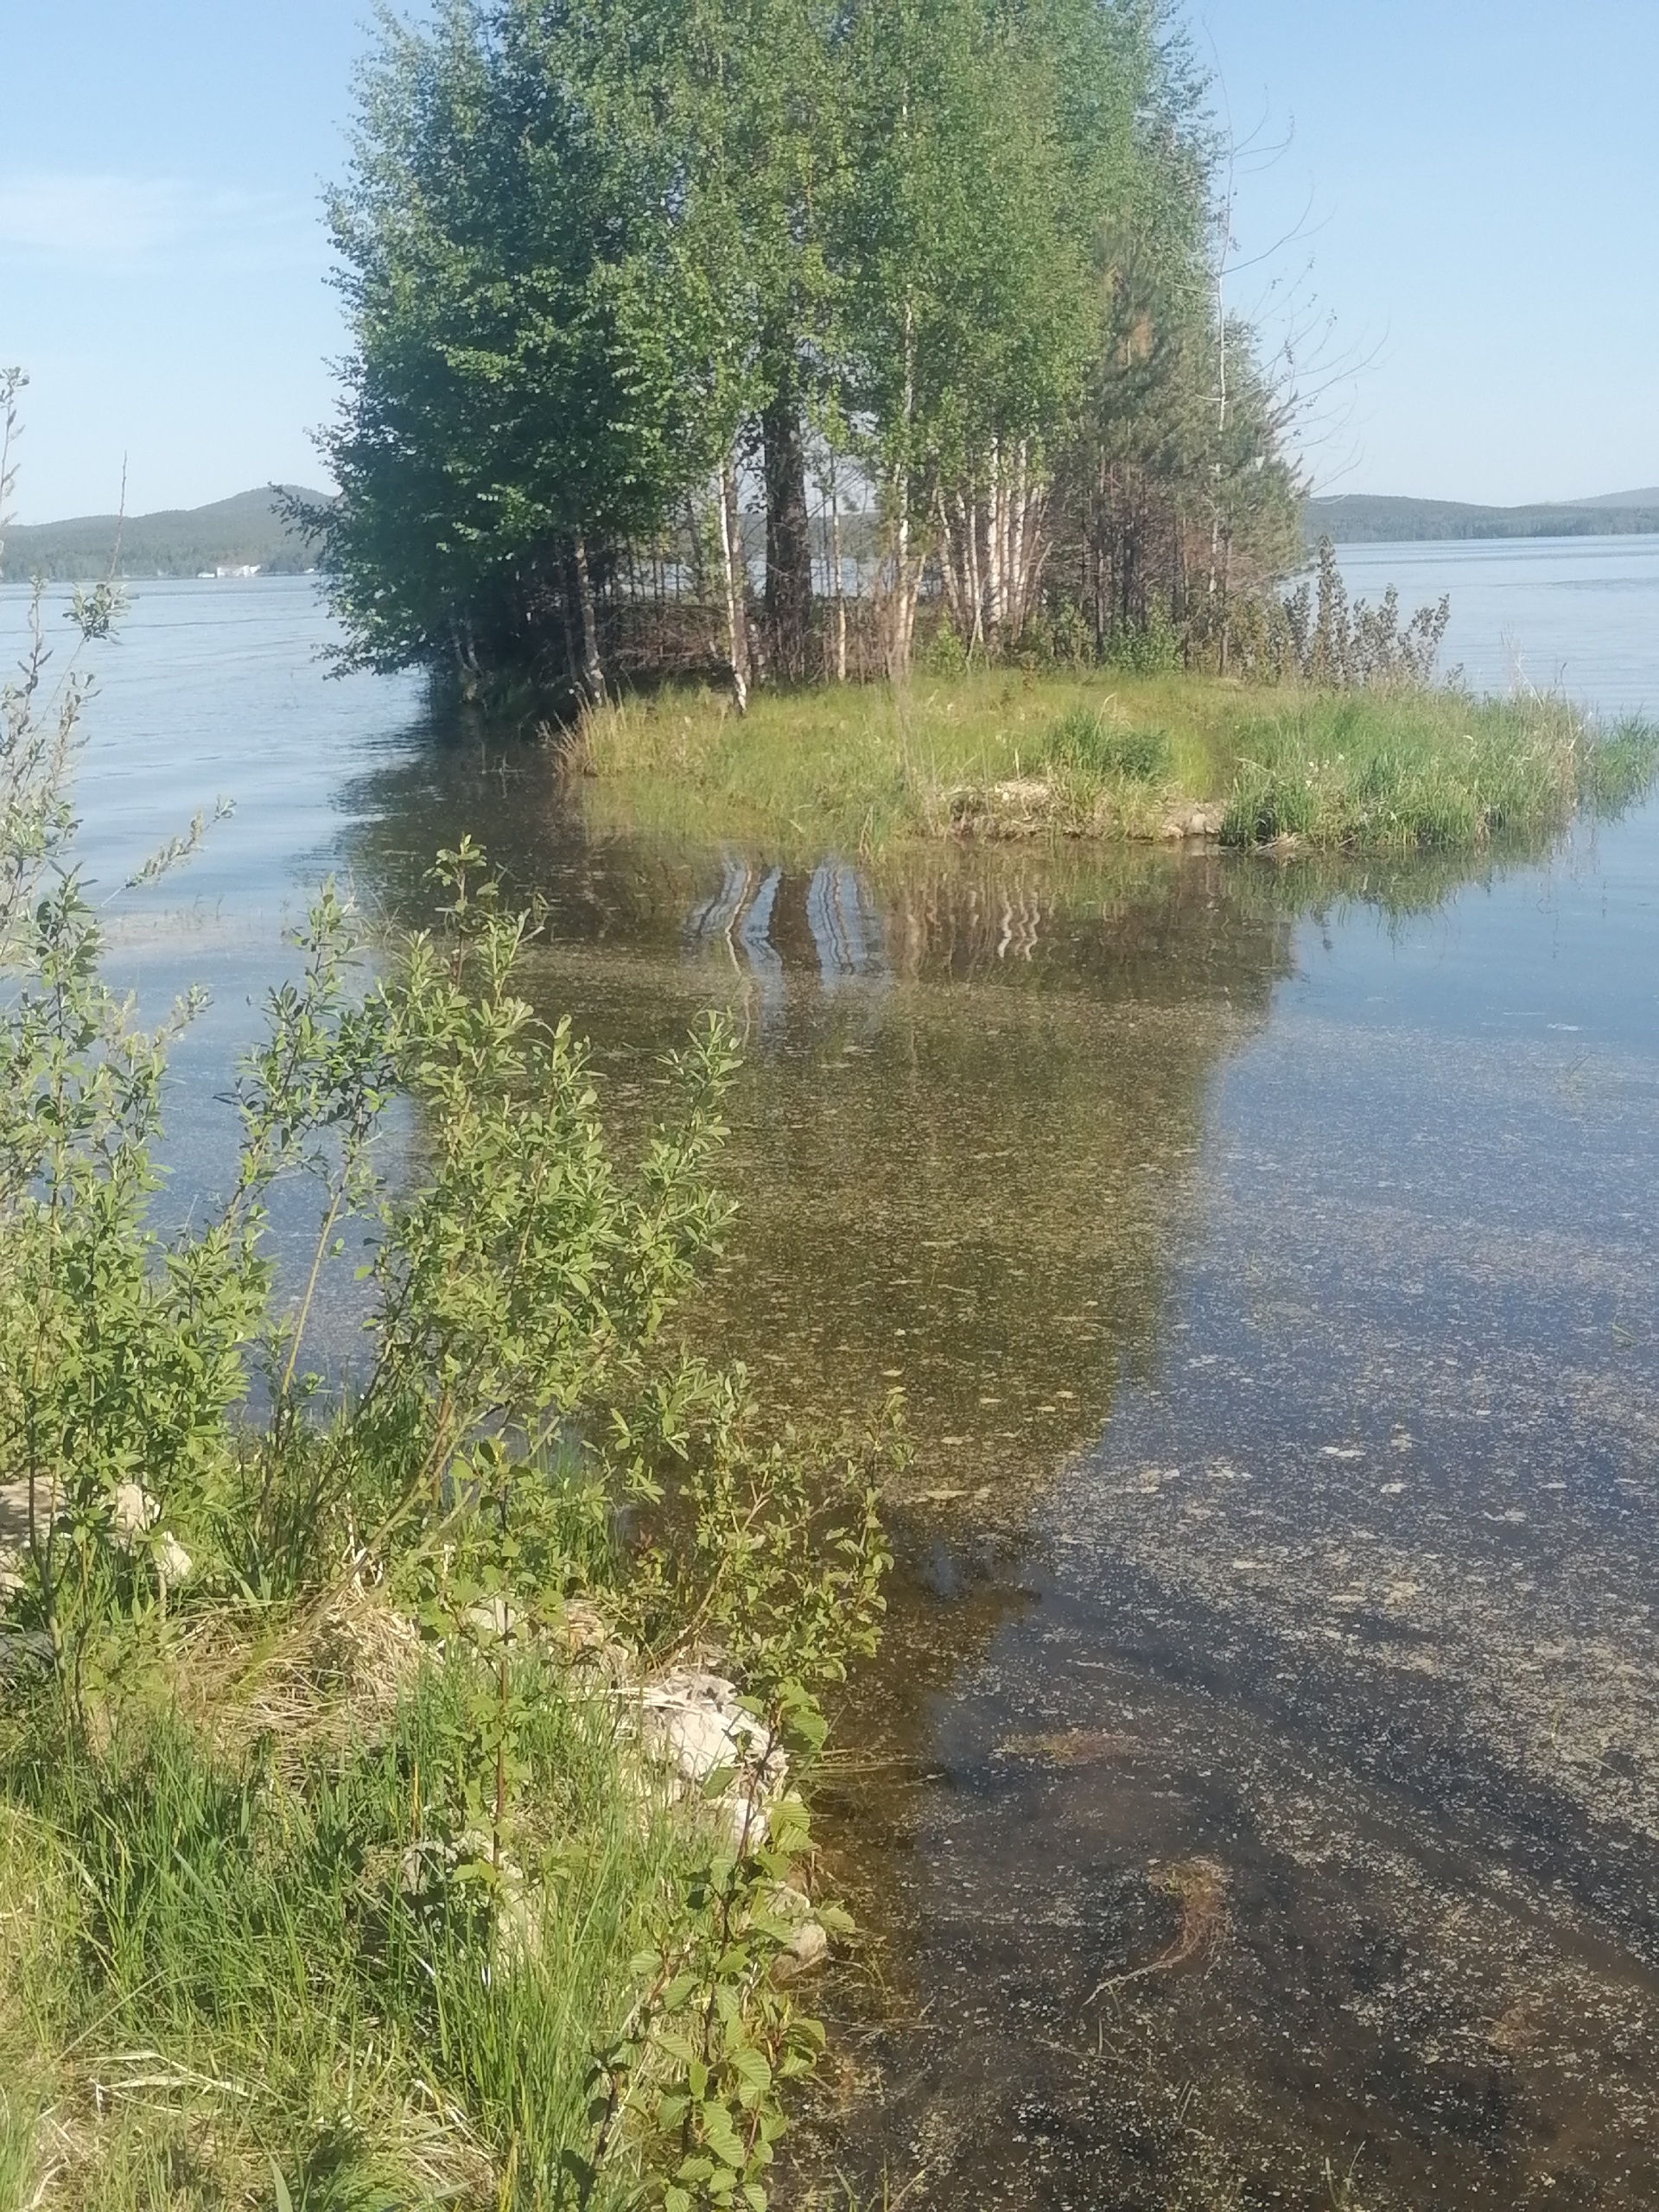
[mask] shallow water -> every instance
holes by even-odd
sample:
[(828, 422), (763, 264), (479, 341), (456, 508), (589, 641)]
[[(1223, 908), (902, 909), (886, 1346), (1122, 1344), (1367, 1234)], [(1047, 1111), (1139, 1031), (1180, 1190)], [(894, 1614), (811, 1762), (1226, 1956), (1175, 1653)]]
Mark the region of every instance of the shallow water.
[[(118, 970), (153, 1003), (204, 976), (218, 1002), (176, 1063), (178, 1198), (210, 1187), (228, 1157), (227, 1066), (281, 961), (279, 924), (329, 861), (370, 900), (407, 901), (434, 847), (470, 827), (551, 909), (534, 988), (591, 1034), (602, 1089), (627, 1130), (648, 1115), (658, 1057), (704, 1003), (732, 1005), (749, 1040), (726, 1172), (742, 1212), (696, 1325), (748, 1363), (779, 1407), (832, 1414), (903, 1386), (918, 1457), (893, 1512), (901, 1560), (887, 1649), (848, 1701), (824, 1791), (827, 1846), (868, 1939), (828, 1992), (839, 2059), (783, 2202), (848, 2177), (917, 2206), (1365, 2206), (1651, 2205), (1659, 2196), (1659, 1654), (1653, 1614), (1659, 1199), (1659, 806), (1575, 834), (1552, 854), (1451, 868), (1313, 873), (1211, 855), (938, 853), (906, 864), (780, 872), (761, 854), (589, 837), (545, 759), (430, 735), (412, 689), (324, 683), (311, 656), (327, 636), (302, 583), (146, 587), (96, 707), (84, 789), (91, 858), (109, 887), (194, 806), (227, 789), (239, 807), (193, 873), (111, 904)], [(1638, 683), (1659, 645), (1629, 637)]]

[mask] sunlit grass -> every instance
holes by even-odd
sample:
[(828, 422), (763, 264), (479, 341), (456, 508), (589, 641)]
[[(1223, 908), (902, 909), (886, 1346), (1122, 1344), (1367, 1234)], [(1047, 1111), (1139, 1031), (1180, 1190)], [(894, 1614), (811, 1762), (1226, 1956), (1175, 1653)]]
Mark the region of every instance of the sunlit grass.
[(1177, 833), (1201, 807), (1229, 842), (1377, 853), (1475, 849), (1496, 836), (1558, 827), (1580, 804), (1623, 804), (1653, 779), (1659, 734), (1632, 723), (1604, 736), (1559, 701), (1474, 701), (1458, 692), (1329, 693), (1256, 690), (1187, 675), (1105, 679), (995, 671), (947, 679), (918, 678), (905, 691), (871, 684), (758, 694), (745, 717), (708, 688), (679, 688), (620, 702), (587, 718), (582, 747), (588, 815), (601, 823), (758, 839), (788, 850), (814, 845), (872, 853), (898, 841), (962, 834), (1143, 838)]
[[(268, 1737), (218, 1745), (170, 1709), (127, 1716), (98, 1749), (55, 1735), (38, 1713), (0, 1758), (0, 1869), (8, 1916), (0, 1931), (0, 2205), (98, 2206), (105, 2212), (280, 2203), (273, 2177), (308, 2212), (373, 2212), (416, 2202), (493, 2206), (509, 2170), (520, 2185), (512, 2202), (556, 2202), (564, 2159), (587, 2146), (593, 2052), (633, 2001), (637, 1967), (683, 1878), (683, 1835), (650, 1811), (620, 1761), (612, 1713), (549, 1675), (537, 1690), (532, 1745), (544, 1831), (517, 1846), (538, 1874), (524, 1948), (505, 1972), (482, 1891), (475, 1917), (427, 1907), (408, 1853), (423, 1783), (454, 1735), (455, 1686), (429, 1663), (384, 1728), (353, 1727), (344, 1741), (295, 1747)], [(601, 2183), (596, 2207), (629, 2186), (620, 2169)]]

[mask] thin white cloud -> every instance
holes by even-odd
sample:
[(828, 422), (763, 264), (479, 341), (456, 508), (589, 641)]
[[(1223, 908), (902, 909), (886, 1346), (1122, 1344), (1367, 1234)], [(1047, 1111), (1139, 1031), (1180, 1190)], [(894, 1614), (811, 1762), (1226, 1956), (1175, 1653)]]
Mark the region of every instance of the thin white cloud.
[(32, 171), (0, 175), (0, 258), (84, 264), (171, 262), (204, 258), (265, 259), (304, 240), (315, 249), (316, 212), (284, 196), (201, 188), (175, 178), (149, 178), (92, 172)]

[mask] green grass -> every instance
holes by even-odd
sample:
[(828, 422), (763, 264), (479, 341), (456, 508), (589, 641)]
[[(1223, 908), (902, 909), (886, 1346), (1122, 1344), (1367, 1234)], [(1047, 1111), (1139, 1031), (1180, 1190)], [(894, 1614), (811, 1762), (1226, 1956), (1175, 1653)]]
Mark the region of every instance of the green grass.
[(0, 2209), (30, 2205), (46, 2177), (48, 2161), (47, 2117), (55, 2069), (52, 2061), (61, 2043), (61, 2020), (54, 2012), (54, 1999), (61, 1993), (60, 1946), (70, 1891), (67, 1863), (37, 1821), (0, 1797)]
[(111, 2212), (197, 2212), (226, 2205), (281, 2206), (276, 2174), (296, 2212), (373, 2212), (416, 2202), (493, 2206), (510, 2171), (515, 2203), (559, 2203), (563, 2159), (590, 2142), (588, 2072), (597, 2042), (617, 2028), (637, 1992), (637, 1957), (664, 1925), (683, 1879), (687, 1838), (646, 1807), (617, 1751), (611, 1712), (549, 1673), (536, 1686), (532, 1739), (539, 1830), (514, 1847), (539, 1878), (525, 1954), (504, 1972), (483, 1903), (441, 1874), (410, 1886), (404, 1860), (424, 1789), (438, 1790), (461, 1686), (429, 1662), (381, 1727), (354, 1722), (309, 1744), (260, 1732), (229, 1747), (168, 1709), (124, 1716), (97, 1750), (54, 1733), (42, 1713), (14, 1728), (0, 1770), (0, 1866), (8, 1914), (0, 1971), (0, 2205), (97, 2205)]
[(626, 700), (587, 718), (582, 749), (586, 809), (597, 823), (755, 838), (791, 851), (817, 845), (872, 853), (896, 842), (957, 836), (1154, 838), (1177, 832), (1201, 808), (1228, 842), (1381, 854), (1477, 849), (1495, 836), (1555, 829), (1580, 804), (1622, 805), (1650, 783), (1659, 761), (1659, 732), (1635, 724), (1600, 736), (1574, 711), (1554, 701), (1475, 702), (1456, 692), (1332, 693), (1259, 690), (1188, 675), (1084, 678), (995, 672), (916, 682), (904, 693), (872, 684), (759, 694), (741, 719), (723, 696), (689, 687)]
[(1630, 724), (1601, 738), (1573, 711), (1556, 702), (1471, 702), (1454, 694), (1430, 693), (1398, 698), (1358, 695), (1306, 700), (1274, 715), (1253, 717), (1241, 728), (1223, 836), (1229, 843), (1249, 846), (1293, 839), (1314, 849), (1382, 853), (1471, 850), (1501, 834), (1520, 835), (1559, 825), (1583, 803), (1601, 810), (1625, 803), (1653, 779), (1659, 734)]

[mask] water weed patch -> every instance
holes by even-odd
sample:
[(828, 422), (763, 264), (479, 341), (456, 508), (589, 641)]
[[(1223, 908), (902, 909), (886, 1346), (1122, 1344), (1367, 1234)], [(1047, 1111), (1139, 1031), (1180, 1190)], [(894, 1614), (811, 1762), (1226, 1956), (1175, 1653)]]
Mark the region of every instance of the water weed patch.
[(1321, 849), (1376, 853), (1472, 849), (1500, 833), (1534, 831), (1559, 825), (1580, 804), (1622, 804), (1651, 780), (1656, 763), (1656, 734), (1631, 723), (1603, 736), (1559, 702), (1535, 702), (1523, 707), (1470, 702), (1454, 694), (1424, 693), (1403, 702), (1357, 696), (1319, 701), (1246, 722), (1236, 735), (1238, 760), (1222, 835), (1241, 847), (1293, 839)]

